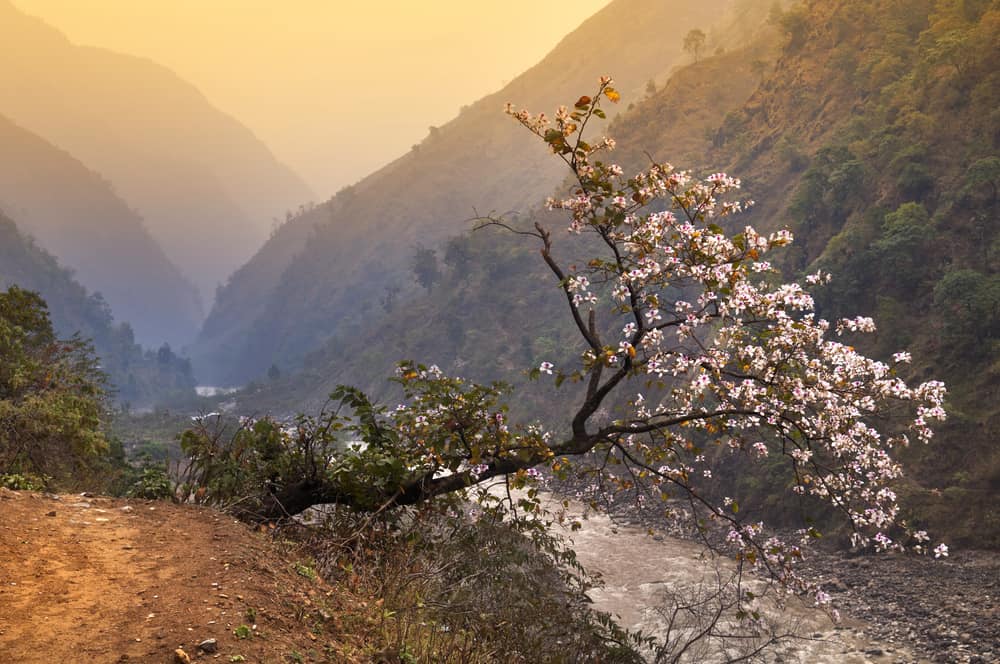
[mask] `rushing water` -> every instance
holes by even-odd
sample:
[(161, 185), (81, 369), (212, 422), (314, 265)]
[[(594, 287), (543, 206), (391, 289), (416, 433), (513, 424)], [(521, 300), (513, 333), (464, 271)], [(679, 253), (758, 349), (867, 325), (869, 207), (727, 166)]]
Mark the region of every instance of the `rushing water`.
[[(718, 579), (730, 579), (736, 568), (732, 560), (706, 556), (704, 548), (694, 542), (672, 537), (651, 536), (641, 527), (616, 525), (606, 515), (590, 513), (577, 532), (569, 533), (579, 560), (587, 570), (601, 574), (604, 586), (589, 592), (596, 609), (613, 614), (623, 627), (685, 643), (697, 632), (697, 624), (685, 610), (672, 614), (670, 598), (704, 596), (707, 590), (718, 587)], [(865, 623), (847, 620), (836, 625), (826, 613), (805, 600), (791, 596), (781, 610), (772, 602), (762, 601), (760, 607), (766, 621), (776, 627), (777, 632), (794, 634), (769, 649), (762, 659), (766, 661), (850, 664), (920, 661), (907, 650), (874, 642), (865, 636)], [(722, 662), (737, 657), (742, 651), (739, 639), (716, 640), (707, 643), (699, 642), (686, 651), (680, 662)], [(570, 503), (569, 514), (583, 514), (582, 505)], [(724, 631), (737, 629), (735, 622), (724, 623)], [(719, 605), (709, 600), (702, 609)], [(550, 500), (550, 509), (556, 510), (555, 501)]]
[(237, 387), (228, 387), (206, 386), (196, 386), (195, 389), (197, 395), (203, 397), (208, 397), (223, 396), (235, 393), (241, 388)]

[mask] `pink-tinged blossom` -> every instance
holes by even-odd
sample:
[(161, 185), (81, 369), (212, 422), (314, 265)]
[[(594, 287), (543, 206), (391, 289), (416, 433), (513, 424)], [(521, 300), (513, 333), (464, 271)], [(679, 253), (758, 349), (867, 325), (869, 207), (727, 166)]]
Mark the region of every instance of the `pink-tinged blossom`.
[[(585, 432), (610, 432), (599, 444), (627, 451), (643, 470), (640, 477), (661, 491), (704, 498), (704, 486), (715, 481), (698, 448), (709, 440), (728, 454), (745, 454), (751, 463), (779, 453), (792, 461), (791, 492), (822, 499), (847, 515), (855, 527), (855, 544), (896, 551), (912, 538), (921, 552), (927, 548), (928, 534), (900, 535), (898, 498), (892, 488), (903, 474), (895, 451), (911, 441), (929, 442), (933, 425), (945, 418), (945, 385), (933, 380), (911, 386), (892, 366), (912, 361), (908, 352), (896, 353), (891, 364), (868, 358), (838, 336), (874, 333), (874, 320), (861, 316), (830, 322), (817, 316), (813, 295), (799, 283), (780, 283), (770, 253), (794, 241), (787, 228), (766, 234), (747, 226), (731, 237), (711, 222), (713, 218), (738, 214), (753, 203), (736, 199), (742, 182), (722, 172), (703, 179), (665, 162), (626, 176), (622, 169), (593, 155), (614, 146), (610, 140), (581, 141), (577, 119), (596, 108), (601, 94), (588, 101), (590, 110), (560, 108), (552, 119), (507, 107), (507, 112), (564, 156), (577, 176), (573, 193), (546, 204), (567, 214), (569, 232), (602, 239), (610, 251), (558, 274), (580, 329), (586, 330), (588, 315), (620, 314), (621, 321), (596, 320), (597, 335), (587, 332), (579, 376), (626, 390), (637, 384), (658, 386), (633, 400), (625, 413), (596, 408), (586, 421)], [(790, 568), (801, 556), (800, 546), (766, 534), (763, 524), (741, 523), (735, 496), (704, 506), (710, 517), (731, 525), (727, 541), (741, 559), (769, 569), (790, 587), (799, 583)], [(614, 500), (616, 476), (603, 476), (584, 494)], [(514, 426), (493, 422), (479, 436), (509, 435), (510, 445), (518, 442)], [(556, 240), (538, 225), (546, 253), (554, 242), (578, 243), (574, 235)], [(829, 283), (830, 275), (819, 271), (804, 278), (807, 287)], [(601, 339), (604, 330), (621, 330), (615, 339)], [(399, 416), (418, 428), (412, 411)], [(816, 592), (816, 603), (827, 604), (828, 595)], [(943, 543), (934, 550), (938, 557), (948, 554)], [(538, 370), (550, 374), (552, 365), (543, 362)], [(558, 248), (570, 256), (578, 247)], [(438, 423), (446, 414), (427, 415)], [(602, 78), (602, 93), (611, 81)]]

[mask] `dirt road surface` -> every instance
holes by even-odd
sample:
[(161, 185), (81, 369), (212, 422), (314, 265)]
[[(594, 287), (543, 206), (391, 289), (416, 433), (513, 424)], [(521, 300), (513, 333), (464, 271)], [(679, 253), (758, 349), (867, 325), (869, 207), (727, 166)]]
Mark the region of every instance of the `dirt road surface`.
[[(128, 501), (80, 496), (48, 496), (0, 489), (0, 661), (11, 664), (137, 662), (148, 663), (175, 662), (175, 650), (181, 648), (195, 661), (285, 662), (290, 661), (351, 661), (343, 652), (353, 637), (338, 633), (337, 605), (346, 600), (280, 553), (272, 540), (213, 510), (158, 502)], [(197, 647), (207, 639), (216, 639), (216, 652), (204, 652)]]

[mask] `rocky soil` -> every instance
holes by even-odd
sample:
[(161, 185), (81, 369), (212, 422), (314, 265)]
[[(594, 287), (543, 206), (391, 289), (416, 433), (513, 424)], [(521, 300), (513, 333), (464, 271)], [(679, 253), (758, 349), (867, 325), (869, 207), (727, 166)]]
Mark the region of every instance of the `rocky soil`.
[(1000, 661), (1000, 555), (994, 552), (970, 551), (953, 551), (947, 559), (896, 555), (850, 556), (833, 552), (824, 552), (811, 556), (807, 563), (809, 569), (824, 586), (845, 614), (868, 621), (870, 633), (889, 644), (904, 644), (918, 654), (935, 662), (989, 664)]
[(361, 601), (327, 585), (289, 551), (280, 550), (271, 537), (256, 533), (217, 511), (161, 502), (129, 501), (87, 496), (57, 496), (0, 490), (0, 662), (21, 664), (141, 662), (145, 664), (163, 664), (194, 661), (255, 662), (367, 662), (351, 653), (359, 653), (367, 627)]

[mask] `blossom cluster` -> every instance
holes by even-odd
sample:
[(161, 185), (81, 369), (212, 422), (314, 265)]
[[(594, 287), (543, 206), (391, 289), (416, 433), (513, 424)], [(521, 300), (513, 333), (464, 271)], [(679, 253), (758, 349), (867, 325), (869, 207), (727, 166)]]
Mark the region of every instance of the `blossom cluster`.
[[(892, 452), (912, 439), (927, 443), (933, 435), (932, 424), (944, 420), (945, 385), (934, 380), (911, 386), (899, 375), (897, 366), (912, 361), (907, 351), (895, 353), (892, 366), (864, 355), (837, 337), (874, 333), (875, 321), (864, 316), (830, 322), (816, 315), (813, 297), (801, 284), (776, 282), (767, 254), (794, 241), (788, 230), (763, 233), (748, 225), (729, 235), (720, 226), (753, 203), (730, 199), (741, 187), (741, 180), (720, 172), (701, 178), (665, 162), (628, 176), (620, 166), (593, 160), (593, 155), (609, 145), (605, 139), (591, 146), (578, 134), (598, 104), (601, 94), (581, 99), (575, 115), (560, 108), (554, 121), (559, 135), (548, 132), (547, 118), (508, 108), (508, 112), (560, 153), (565, 153), (577, 181), (569, 197), (548, 199), (547, 208), (566, 211), (570, 234), (596, 234), (609, 250), (570, 274), (562, 283), (578, 321), (591, 312), (611, 312), (625, 319), (616, 341), (600, 344), (582, 330), (588, 344), (577, 376), (610, 367), (614, 387), (636, 377), (662, 388), (655, 402), (639, 394), (624, 418), (597, 424), (608, 446), (614, 447), (654, 485), (696, 492), (696, 481), (713, 478), (703, 456), (687, 454), (694, 441), (713, 441), (734, 453), (744, 451), (757, 460), (775, 453), (786, 456), (793, 471), (792, 491), (821, 498), (845, 513), (855, 528), (855, 544), (880, 549), (902, 549), (905, 542), (895, 537), (900, 513), (892, 486), (902, 472)], [(753, 549), (759, 562), (795, 548), (761, 540), (762, 527), (741, 525), (725, 504), (710, 509), (735, 523), (729, 542), (744, 556)], [(808, 286), (829, 283), (830, 276), (821, 272), (806, 276)], [(897, 429), (882, 424), (889, 414), (905, 416)], [(569, 375), (545, 361), (542, 372)], [(946, 555), (947, 548), (940, 544), (935, 554)], [(611, 82), (602, 78), (601, 90)]]

